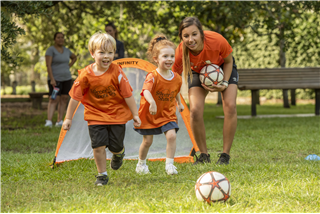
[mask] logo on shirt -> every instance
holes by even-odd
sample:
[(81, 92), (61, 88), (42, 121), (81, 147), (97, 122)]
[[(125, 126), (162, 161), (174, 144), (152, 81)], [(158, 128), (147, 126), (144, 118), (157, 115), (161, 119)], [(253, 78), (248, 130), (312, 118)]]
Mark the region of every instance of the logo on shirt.
[(172, 102), (175, 98), (177, 93), (178, 93), (178, 90), (172, 91), (169, 90), (169, 89), (165, 89), (161, 91), (157, 91), (156, 93), (156, 97), (157, 96), (159, 101), (168, 101)]
[(106, 98), (110, 96), (112, 97), (116, 96), (115, 90), (116, 92), (116, 90), (113, 85), (111, 85), (107, 87), (101, 86), (99, 86), (93, 89), (90, 89), (91, 93), (97, 98)]

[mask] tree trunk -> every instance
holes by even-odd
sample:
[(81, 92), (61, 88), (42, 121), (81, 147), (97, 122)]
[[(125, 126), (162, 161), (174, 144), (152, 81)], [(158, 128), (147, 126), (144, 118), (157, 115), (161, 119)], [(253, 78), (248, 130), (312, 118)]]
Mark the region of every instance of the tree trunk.
[(216, 105), (222, 105), (222, 101), (221, 92), (218, 92), (218, 95), (217, 98), (218, 96), (217, 103)]
[[(280, 64), (281, 68), (284, 68), (286, 63), (285, 48), (284, 30), (284, 27), (281, 27), (280, 30), (280, 39), (279, 43), (280, 49), (279, 60), (280, 58)], [(290, 108), (288, 96), (288, 91), (287, 89), (283, 89), (283, 102), (284, 108)]]

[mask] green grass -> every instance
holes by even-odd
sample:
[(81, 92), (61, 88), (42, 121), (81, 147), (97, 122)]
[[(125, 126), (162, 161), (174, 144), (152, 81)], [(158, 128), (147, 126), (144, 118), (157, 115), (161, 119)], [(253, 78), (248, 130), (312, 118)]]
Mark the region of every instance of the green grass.
[[(152, 174), (143, 176), (135, 173), (136, 161), (124, 160), (124, 165), (117, 172), (107, 168), (110, 180), (106, 187), (94, 187), (96, 168), (93, 160), (81, 160), (67, 162), (52, 170), (49, 166), (53, 159), (60, 130), (58, 128), (46, 129), (42, 127), (45, 119), (45, 113), (32, 120), (26, 116), (6, 120), (6, 125), (11, 129), (1, 129), (1, 212), (8, 213), (47, 212), (71, 212), (138, 213), (214, 213), (218, 212), (229, 213), (281, 212), (308, 213), (320, 213), (320, 196), (319, 192), (320, 180), (320, 161), (308, 161), (303, 158), (310, 154), (316, 154), (320, 156), (320, 117), (292, 118), (275, 118), (238, 120), (237, 130), (231, 153), (231, 158), (229, 166), (219, 166), (214, 164), (217, 159), (216, 155), (222, 150), (222, 132), (223, 120), (214, 117), (223, 115), (222, 108), (212, 104), (206, 104), (204, 115), (207, 134), (207, 142), (213, 164), (194, 166), (187, 164), (176, 164), (179, 172), (178, 176), (167, 176), (164, 170), (164, 162), (149, 162), (149, 168)], [(208, 171), (213, 170), (223, 173), (230, 181), (232, 188), (231, 198), (225, 203), (217, 203), (210, 206), (196, 200), (194, 185), (199, 176)], [(299, 105), (286, 110), (280, 105), (264, 105), (256, 107), (258, 114), (281, 114), (314, 113), (314, 105)], [(239, 115), (250, 115), (250, 105), (239, 105), (237, 109)], [(23, 128), (20, 124), (28, 124), (31, 128)]]
[[(29, 98), (1, 98), (1, 103), (6, 103), (21, 102), (31, 102), (31, 99)], [(49, 98), (45, 97), (44, 97), (42, 101), (43, 102), (48, 102), (49, 100)]]

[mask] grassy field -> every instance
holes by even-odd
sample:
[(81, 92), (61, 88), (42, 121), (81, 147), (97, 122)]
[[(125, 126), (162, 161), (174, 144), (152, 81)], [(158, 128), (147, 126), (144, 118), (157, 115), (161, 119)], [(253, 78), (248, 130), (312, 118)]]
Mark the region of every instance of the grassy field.
[[(43, 127), (46, 116), (45, 111), (36, 115), (23, 113), (19, 116), (13, 116), (10, 111), (1, 113), (1, 213), (23, 213), (27, 212), (46, 213), (58, 212), (75, 213), (81, 212), (128, 213), (206, 213), (227, 212), (236, 213), (275, 212), (320, 213), (320, 161), (308, 161), (304, 158), (310, 154), (320, 155), (320, 117), (293, 118), (239, 119), (235, 138), (231, 153), (231, 160), (228, 166), (216, 165), (217, 155), (222, 149), (222, 132), (223, 120), (214, 117), (223, 115), (222, 108), (212, 104), (207, 104), (204, 113), (208, 147), (212, 158), (212, 164), (196, 166), (189, 164), (176, 164), (179, 172), (178, 176), (169, 176), (164, 172), (164, 162), (153, 162), (148, 164), (152, 175), (139, 175), (135, 173), (136, 161), (124, 161), (124, 165), (117, 172), (107, 168), (110, 180), (106, 187), (94, 187), (96, 168), (93, 160), (81, 160), (67, 162), (52, 170), (49, 166), (53, 159), (60, 130), (57, 128), (47, 129)], [(231, 183), (232, 189), (231, 198), (225, 203), (217, 203), (210, 205), (197, 201), (194, 189), (195, 182), (202, 173), (213, 170), (218, 171), (227, 177)], [(281, 114), (314, 113), (314, 105), (300, 105), (285, 109), (280, 105), (264, 105), (256, 107), (258, 114)], [(250, 115), (250, 105), (238, 105), (238, 115)]]

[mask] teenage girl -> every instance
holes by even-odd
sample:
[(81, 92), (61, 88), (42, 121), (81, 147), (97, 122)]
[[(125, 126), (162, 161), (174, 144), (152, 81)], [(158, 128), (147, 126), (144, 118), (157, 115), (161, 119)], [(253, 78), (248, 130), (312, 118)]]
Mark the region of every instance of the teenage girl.
[[(219, 157), (217, 164), (229, 164), (231, 146), (235, 135), (237, 124), (237, 117), (236, 104), (238, 77), (237, 67), (232, 54), (233, 49), (225, 38), (218, 33), (211, 31), (203, 31), (200, 21), (195, 17), (187, 17), (180, 23), (179, 30), (179, 35), (181, 42), (177, 48), (175, 56), (176, 60), (172, 68), (174, 72), (181, 74), (183, 72), (185, 79), (188, 80), (190, 112), (190, 122), (193, 133), (201, 154), (194, 164), (207, 163), (211, 162), (206, 143), (206, 132), (204, 124), (203, 116), (205, 100), (208, 92), (221, 92), (222, 98), (224, 115), (223, 136), (223, 151), (218, 155)], [(213, 85), (211, 89), (200, 82), (199, 75), (201, 68), (208, 64), (215, 64), (221, 66), (224, 72), (224, 79), (222, 85)]]

